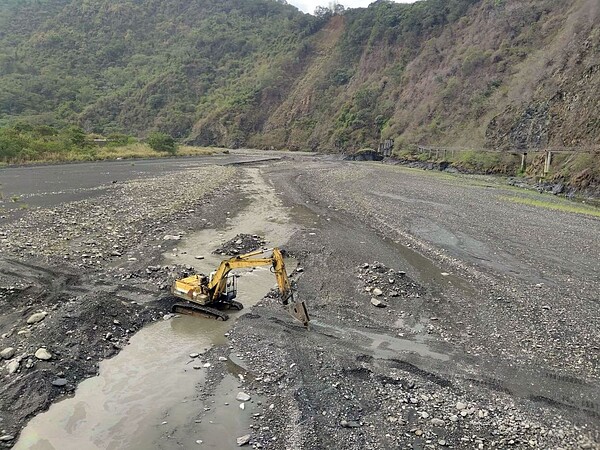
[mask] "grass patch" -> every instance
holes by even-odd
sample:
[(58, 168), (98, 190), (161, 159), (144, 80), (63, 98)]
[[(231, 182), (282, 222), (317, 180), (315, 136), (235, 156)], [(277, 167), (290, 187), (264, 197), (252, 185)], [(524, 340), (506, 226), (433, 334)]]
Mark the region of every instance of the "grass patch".
[(510, 202), (536, 207), (559, 211), (569, 213), (581, 214), (600, 218), (600, 209), (591, 206), (580, 204), (576, 204), (565, 200), (553, 199), (552, 201), (544, 199), (510, 196), (499, 196), (499, 199)]
[[(144, 158), (151, 158), (168, 157), (173, 156), (171, 153), (155, 151), (149, 145), (142, 143), (136, 143), (124, 146), (116, 147), (105, 147), (97, 150), (94, 159), (99, 160), (105, 160), (121, 158), (121, 159)], [(215, 153), (215, 149), (205, 147), (183, 146), (178, 146), (176, 156), (192, 156), (211, 155)]]
[(193, 156), (212, 155), (217, 153), (230, 152), (225, 149), (218, 149), (206, 147), (188, 146), (183, 145), (178, 147), (177, 155), (182, 156)]
[(150, 146), (144, 143), (135, 143), (122, 146), (111, 146), (88, 149), (84, 152), (80, 151), (75, 151), (51, 153), (46, 153), (39, 157), (25, 161), (15, 161), (20, 164), (41, 163), (80, 162), (89, 161), (94, 161), (124, 159), (141, 159), (171, 157), (172, 156), (203, 156), (215, 154), (217, 150), (205, 147), (183, 146), (179, 146), (175, 155), (169, 153), (156, 151), (150, 148)]

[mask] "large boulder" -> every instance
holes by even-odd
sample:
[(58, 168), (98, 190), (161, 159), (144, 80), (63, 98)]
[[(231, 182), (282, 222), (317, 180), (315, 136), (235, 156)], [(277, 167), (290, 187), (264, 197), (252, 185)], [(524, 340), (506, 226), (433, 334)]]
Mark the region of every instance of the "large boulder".
[(372, 149), (366, 148), (367, 149), (362, 149), (353, 154), (348, 155), (344, 158), (345, 160), (362, 161), (381, 161), (384, 159), (383, 155)]

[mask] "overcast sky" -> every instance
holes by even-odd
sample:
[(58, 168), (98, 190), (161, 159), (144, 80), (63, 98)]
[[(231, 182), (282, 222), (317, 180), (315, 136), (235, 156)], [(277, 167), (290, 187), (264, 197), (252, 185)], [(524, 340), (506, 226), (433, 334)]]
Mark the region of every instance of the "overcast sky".
[[(305, 12), (313, 13), (317, 6), (329, 6), (329, 0), (286, 0), (291, 4), (295, 6)], [(348, 8), (365, 7), (376, 0), (340, 0), (337, 2)], [(402, 3), (412, 3), (416, 0), (394, 0)]]

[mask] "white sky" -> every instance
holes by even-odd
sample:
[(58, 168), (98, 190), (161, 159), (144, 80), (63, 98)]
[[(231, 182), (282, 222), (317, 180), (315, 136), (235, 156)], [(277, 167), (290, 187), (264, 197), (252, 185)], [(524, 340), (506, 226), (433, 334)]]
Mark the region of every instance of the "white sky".
[[(329, 6), (329, 0), (286, 0), (291, 4), (295, 6), (305, 12), (313, 13), (317, 6)], [(365, 7), (376, 0), (338, 0), (338, 2), (347, 8)], [(412, 3), (416, 0), (394, 0), (402, 3)]]

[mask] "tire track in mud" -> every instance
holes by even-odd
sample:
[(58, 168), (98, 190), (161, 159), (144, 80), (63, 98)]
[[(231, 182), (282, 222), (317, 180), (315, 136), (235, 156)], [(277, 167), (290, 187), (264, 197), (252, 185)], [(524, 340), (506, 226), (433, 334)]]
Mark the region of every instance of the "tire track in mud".
[[(520, 398), (543, 403), (559, 410), (567, 410), (594, 419), (599, 417), (600, 409), (600, 400), (597, 386), (584, 380), (568, 375), (563, 375), (544, 370), (510, 368), (509, 361), (495, 361), (495, 369), (487, 361), (470, 359), (468, 365), (461, 361), (460, 353), (453, 349), (449, 349), (450, 359), (442, 364), (436, 359), (428, 357), (419, 344), (405, 338), (406, 348), (414, 347), (414, 350), (399, 351), (396, 357), (384, 357), (381, 353), (386, 353), (389, 347), (385, 344), (399, 339), (391, 336), (392, 330), (382, 334), (368, 333), (348, 326), (343, 330), (337, 326), (329, 327), (327, 323), (319, 322), (318, 326), (311, 326), (311, 331), (322, 335), (330, 339), (335, 339), (336, 345), (344, 346), (350, 351), (359, 353), (363, 358), (367, 357), (393, 368), (401, 369), (414, 375), (444, 387), (451, 387), (455, 384), (452, 380), (460, 380), (462, 385), (472, 383), (489, 390)], [(373, 341), (361, 345), (364, 341), (360, 336), (373, 336)], [(375, 348), (373, 342), (378, 344)]]

